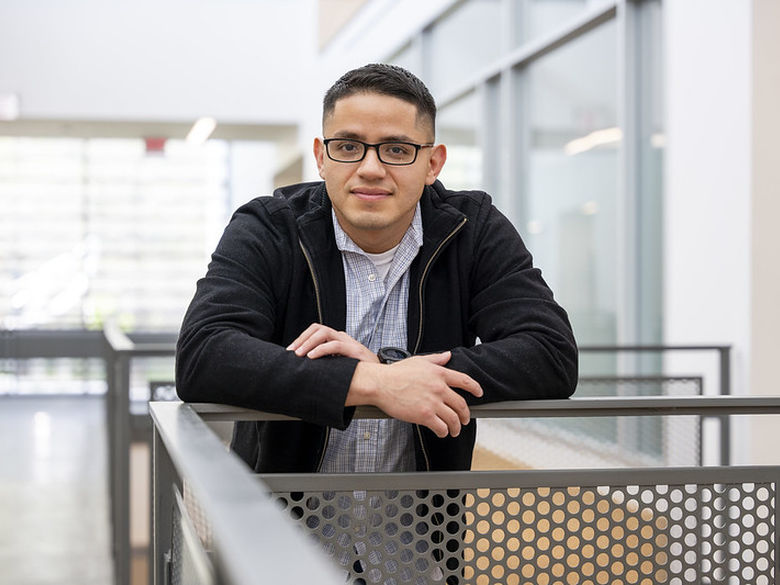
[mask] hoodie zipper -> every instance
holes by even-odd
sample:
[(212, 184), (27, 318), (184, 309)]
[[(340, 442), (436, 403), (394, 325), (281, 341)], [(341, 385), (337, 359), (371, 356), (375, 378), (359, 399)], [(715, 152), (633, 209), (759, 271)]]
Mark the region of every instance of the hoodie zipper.
[[(460, 230), (469, 220), (464, 216), (461, 221), (438, 246), (424, 268), (422, 273), (418, 290), (419, 314), (419, 324), (416, 343), (412, 353), (416, 354), (419, 348), (421, 342), (423, 319), (423, 286), (429, 270), (432, 264), (443, 248)], [(323, 322), (320, 293), (318, 283), (311, 258), (302, 241), (299, 238), (299, 244), (305, 258), (311, 274), (314, 288), (319, 322)], [(429, 457), (424, 445), (422, 433), (419, 425), (415, 424), (415, 428), (419, 438), (421, 448), (425, 462), (426, 470), (430, 471), (431, 467)], [(329, 439), (330, 431), (330, 427), (326, 427), (326, 432), (321, 455), (318, 463), (314, 472), (319, 472), (323, 463)]]
[[(319, 323), (323, 324), (323, 317), (320, 292), (318, 283), (311, 258), (306, 248), (301, 240), (299, 238), (299, 245), (305, 258), (310, 271), (314, 287), (316, 304)], [(326, 452), (330, 433), (330, 427), (326, 425), (326, 430), (320, 458), (316, 467), (315, 472), (319, 472), (322, 466)]]
[[(438, 246), (425, 266), (421, 276), (418, 291), (419, 313), (419, 324), (416, 342), (412, 354), (417, 354), (421, 342), (423, 322), (423, 286), (429, 270), (432, 264), (443, 248), (460, 230), (468, 221), (468, 217), (463, 217), (461, 221)], [(430, 461), (424, 445), (422, 433), (419, 425), (415, 424), (415, 428), (419, 437), (421, 449), (423, 454), (427, 471), (430, 471)]]

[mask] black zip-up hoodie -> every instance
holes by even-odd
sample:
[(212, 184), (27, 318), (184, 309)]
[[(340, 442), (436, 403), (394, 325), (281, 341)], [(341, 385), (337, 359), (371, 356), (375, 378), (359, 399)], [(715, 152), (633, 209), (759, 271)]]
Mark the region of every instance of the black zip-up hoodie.
[[(340, 356), (311, 360), (284, 349), (310, 324), (316, 321), (342, 331), (346, 322), (345, 282), (341, 255), (335, 244), (329, 197), (322, 181), (289, 186), (275, 191), (273, 197), (258, 197), (237, 210), (225, 231), (184, 318), (177, 347), (176, 387), (183, 401), (223, 403), (296, 417), (304, 421), (240, 422), (235, 427), (232, 448), (257, 472), (309, 472), (319, 470), (330, 427), (346, 429), (355, 411), (344, 405), (357, 360)], [(447, 367), (466, 373), (482, 385), (484, 396), (478, 399), (462, 391), (469, 404), (536, 398), (566, 398), (574, 392), (577, 376), (577, 349), (566, 312), (557, 304), (516, 230), (482, 191), (452, 192), (438, 182), (425, 188), (421, 200), (424, 243), (410, 269), (407, 348), (414, 354), (453, 351)], [(477, 425), (473, 420), (457, 437), (440, 439), (426, 427), (414, 428), (418, 470), (462, 470), (470, 467)]]

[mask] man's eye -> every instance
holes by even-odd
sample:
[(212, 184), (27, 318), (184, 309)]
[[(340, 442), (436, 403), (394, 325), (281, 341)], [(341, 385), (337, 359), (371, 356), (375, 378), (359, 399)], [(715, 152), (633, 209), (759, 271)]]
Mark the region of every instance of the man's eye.
[(401, 144), (392, 144), (387, 146), (387, 152), (394, 156), (399, 156), (408, 155), (411, 150), (408, 146)]

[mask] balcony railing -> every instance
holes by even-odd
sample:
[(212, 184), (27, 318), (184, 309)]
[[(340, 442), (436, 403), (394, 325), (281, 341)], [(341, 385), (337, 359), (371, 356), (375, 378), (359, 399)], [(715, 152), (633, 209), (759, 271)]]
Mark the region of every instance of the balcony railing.
[[(778, 559), (776, 495), (780, 466), (525, 470), (447, 473), (254, 475), (209, 428), (210, 421), (283, 420), (287, 417), (217, 405), (190, 405), (172, 402), (151, 404), (154, 427), (154, 546), (155, 584), (177, 582), (181, 574), (196, 575), (190, 582), (240, 585), (263, 583), (431, 583), (492, 585), (561, 583), (598, 584), (775, 583)], [(472, 409), (473, 418), (521, 418), (629, 416), (715, 416), (780, 414), (780, 397), (729, 397), (696, 397), (574, 398), (481, 405)], [(367, 418), (383, 417), (377, 409), (359, 408), (355, 416)]]
[[(109, 453), (112, 531), (112, 544), (117, 584), (130, 583), (131, 546), (129, 514), (131, 507), (130, 487), (130, 445), (137, 441), (148, 442), (150, 433), (146, 401), (134, 396), (134, 386), (147, 386), (167, 377), (144, 377), (147, 363), (161, 357), (172, 364), (176, 335), (172, 333), (135, 333), (128, 336), (115, 327), (107, 326), (103, 332), (88, 331), (0, 331), (0, 355), (5, 383), (9, 388), (22, 379), (27, 388), (25, 361), (63, 358), (77, 360), (104, 358), (108, 392), (106, 400)], [(657, 393), (730, 394), (729, 346), (585, 346), (580, 348), (582, 358), (599, 362), (603, 359), (609, 365), (595, 376), (582, 376), (577, 395), (588, 393), (601, 394), (595, 384), (611, 384), (611, 389), (604, 392), (630, 396)], [(585, 460), (584, 449), (611, 456), (610, 463), (638, 465), (657, 462), (668, 463), (667, 451), (679, 460), (684, 436), (692, 439), (686, 447), (691, 464), (700, 463), (703, 427), (696, 414), (689, 417), (664, 417), (668, 422), (658, 423), (659, 417), (643, 417), (638, 424), (626, 415), (611, 420), (577, 415), (577, 419), (561, 418), (554, 431), (560, 436), (563, 428), (576, 432), (580, 449), (577, 459), (581, 466), (597, 467), (601, 464)], [(634, 368), (641, 360), (629, 356), (699, 355), (716, 356), (714, 367), (710, 358), (703, 368), (684, 369), (687, 374), (659, 377), (637, 375), (641, 371), (676, 371), (666, 367)], [(500, 442), (519, 425), (526, 434), (511, 437), (528, 441), (527, 431), (546, 437), (549, 426), (556, 426), (551, 415), (514, 421), (507, 418), (496, 418), (481, 427), (484, 432), (495, 422), (497, 433), (492, 436)], [(728, 463), (730, 454), (728, 416), (709, 409), (707, 416), (719, 418), (719, 430), (710, 434), (710, 454), (709, 461)], [(646, 436), (648, 429), (664, 440), (651, 457), (634, 457), (641, 454), (631, 448)], [(548, 463), (554, 461), (546, 452), (540, 457)], [(140, 371), (140, 378), (131, 383), (131, 378)], [(527, 465), (537, 466), (538, 461), (525, 461)], [(627, 448), (632, 458), (624, 457)], [(555, 417), (566, 417), (557, 411)], [(573, 462), (558, 461), (557, 465)], [(581, 433), (595, 430), (587, 436)], [(682, 435), (676, 431), (684, 427)]]

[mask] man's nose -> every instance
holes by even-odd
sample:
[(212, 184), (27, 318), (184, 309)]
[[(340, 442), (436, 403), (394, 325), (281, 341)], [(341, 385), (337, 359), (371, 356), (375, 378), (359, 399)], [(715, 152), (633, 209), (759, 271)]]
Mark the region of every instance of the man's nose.
[(378, 154), (377, 149), (373, 147), (369, 147), (362, 161), (360, 161), (360, 165), (358, 171), (361, 175), (365, 175), (380, 176), (384, 175), (386, 171), (385, 166), (380, 160)]

